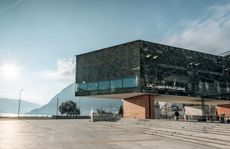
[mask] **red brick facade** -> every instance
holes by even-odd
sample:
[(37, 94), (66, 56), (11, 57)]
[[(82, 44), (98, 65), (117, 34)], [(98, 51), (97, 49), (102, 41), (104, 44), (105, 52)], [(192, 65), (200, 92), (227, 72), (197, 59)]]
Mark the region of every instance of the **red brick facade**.
[(142, 96), (138, 96), (124, 99), (123, 105), (124, 109), (124, 117), (127, 118), (147, 119), (155, 118), (154, 117), (155, 113), (153, 112), (155, 111), (154, 106), (154, 96), (150, 95), (140, 95)]
[(217, 112), (220, 117), (221, 114), (225, 114), (225, 116), (230, 116), (230, 104), (226, 105), (221, 105), (217, 106)]

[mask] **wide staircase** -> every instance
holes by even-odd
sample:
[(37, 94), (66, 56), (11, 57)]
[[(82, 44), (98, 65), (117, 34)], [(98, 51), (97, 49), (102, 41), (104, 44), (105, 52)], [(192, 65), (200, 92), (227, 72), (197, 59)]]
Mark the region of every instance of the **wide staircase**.
[(171, 120), (147, 120), (127, 119), (121, 119), (120, 121), (116, 122), (100, 122), (100, 124), (111, 127), (114, 127), (145, 134), (155, 135), (165, 137), (171, 138), (194, 143), (201, 144), (217, 148), (226, 149), (230, 149), (230, 124), (211, 123), (195, 122), (169, 121)]

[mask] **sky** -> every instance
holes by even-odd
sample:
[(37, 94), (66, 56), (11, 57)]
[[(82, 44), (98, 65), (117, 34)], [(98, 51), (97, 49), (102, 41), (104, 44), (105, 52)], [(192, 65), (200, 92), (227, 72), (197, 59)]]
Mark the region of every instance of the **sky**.
[(0, 98), (11, 98), (18, 99), (20, 89), (23, 89), (22, 98), (25, 100), (42, 105), (46, 103), (56, 94), (69, 84), (74, 82), (75, 62), (75, 55), (118, 44), (139, 39), (171, 45), (213, 54), (219, 54), (224, 52), (230, 50), (230, 0), (146, 0), (0, 0)]

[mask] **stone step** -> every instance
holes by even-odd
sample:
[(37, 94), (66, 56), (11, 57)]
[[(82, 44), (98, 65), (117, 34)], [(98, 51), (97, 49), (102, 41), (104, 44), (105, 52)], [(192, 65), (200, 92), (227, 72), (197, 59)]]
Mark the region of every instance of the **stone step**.
[(166, 128), (174, 129), (183, 130), (198, 132), (201, 132), (210, 133), (224, 135), (229, 135), (230, 137), (230, 133), (229, 133), (230, 131), (222, 130), (209, 129), (205, 128), (184, 128), (170, 127), (160, 126), (150, 125), (146, 125), (144, 126), (151, 127)]
[(156, 135), (158, 136), (170, 138), (175, 139), (182, 141), (191, 142), (191, 143), (200, 144), (213, 147), (223, 149), (229, 149), (229, 146), (219, 144), (207, 142), (196, 140), (189, 138), (190, 139), (181, 137), (173, 136), (165, 135), (161, 133), (155, 133), (152, 135)]
[(114, 127), (119, 127), (128, 130), (132, 132), (133, 131), (141, 133), (157, 135), (161, 136), (174, 138), (180, 140), (196, 143), (201, 144), (207, 145), (219, 148), (230, 148), (230, 125), (228, 124), (205, 123), (197, 122), (183, 122), (173, 121), (151, 120), (132, 120), (130, 121), (122, 121), (113, 126)]
[[(225, 141), (207, 138), (194, 136), (190, 135), (177, 133), (167, 132), (157, 131), (153, 131), (153, 133), (163, 134), (171, 136), (180, 137), (188, 139), (192, 139), (193, 140), (205, 142), (218, 144), (221, 145), (230, 146), (230, 143)], [(148, 130), (146, 130), (145, 133), (149, 133), (151, 134), (152, 132)]]
[[(170, 124), (175, 125), (175, 124), (177, 125), (181, 125), (185, 124), (187, 126), (194, 126), (192, 127), (197, 126), (205, 126), (209, 125), (211, 127), (218, 127), (223, 128), (224, 126), (227, 130), (227, 128), (230, 129), (230, 125), (228, 124), (210, 123), (194, 122), (186, 122), (176, 121), (160, 120), (148, 120), (144, 121), (140, 120), (133, 120), (128, 123), (132, 122), (145, 123), (151, 122), (150, 123), (152, 122), (156, 124), (158, 124), (158, 123), (163, 125), (165, 124), (172, 125)], [(126, 121), (128, 121), (127, 119)]]
[(209, 134), (199, 133), (195, 132), (197, 133), (191, 132), (178, 130), (174, 130), (165, 128), (158, 128), (150, 127), (140, 126), (130, 125), (126, 125), (126, 127), (123, 123), (123, 127), (132, 128), (136, 129), (140, 131), (145, 131), (143, 130), (152, 131), (152, 130), (155, 131), (167, 132), (174, 134), (178, 134), (190, 136), (200, 137), (208, 139), (222, 141), (229, 142), (230, 140), (230, 138), (226, 139), (228, 138), (221, 136), (223, 135), (214, 135), (214, 136)]
[(170, 127), (185, 128), (205, 128), (209, 129), (224, 130), (230, 130), (230, 128), (226, 127), (222, 127), (208, 126), (198, 126), (200, 125), (196, 126), (195, 125), (197, 124), (192, 125), (194, 126), (190, 125), (185, 125), (187, 124), (181, 125), (171, 125), (173, 124), (169, 125), (163, 124), (158, 123), (160, 124), (148, 123), (141, 123), (144, 124), (156, 126), (157, 126), (161, 125), (159, 126)]
[(155, 135), (171, 138), (184, 141), (200, 144), (206, 145), (219, 148), (225, 149), (229, 148), (229, 144), (230, 145), (228, 142), (216, 140), (212, 140), (204, 138), (199, 138), (192, 136), (188, 136), (180, 134), (170, 132), (158, 131), (150, 131), (149, 129), (143, 128), (139, 128), (139, 129), (135, 127), (133, 128), (124, 126), (120, 125), (120, 128), (129, 129), (129, 130), (141, 133)]
[(155, 127), (168, 128), (177, 129), (184, 130), (195, 131), (209, 133), (217, 134), (226, 135), (230, 136), (229, 130), (223, 129), (225, 128), (219, 129), (213, 128), (205, 126), (206, 127), (194, 127), (196, 128), (192, 127), (182, 127), (172, 126), (168, 125), (170, 126), (161, 125), (145, 124), (140, 124), (138, 125), (143, 125), (147, 126), (146, 125)]
[[(137, 124), (145, 124), (158, 125), (167, 126), (186, 127), (191, 128), (189, 127), (196, 128), (204, 128), (202, 127), (210, 128), (223, 129), (227, 130), (226, 129), (230, 130), (230, 126), (228, 123), (228, 126), (224, 125), (216, 126), (218, 125), (210, 125), (210, 123), (208, 123), (205, 125), (201, 125), (194, 123), (196, 124), (190, 124), (190, 122), (186, 122), (174, 123), (163, 123), (147, 122), (144, 122), (140, 123), (136, 123)], [(131, 123), (136, 124), (134, 123), (136, 122), (128, 122)]]
[[(225, 130), (220, 130), (222, 129), (216, 130), (217, 129), (212, 129), (208, 128), (210, 129), (204, 128), (206, 129), (202, 128), (184, 128), (172, 127), (168, 127), (160, 126), (161, 129), (162, 128), (169, 128), (173, 129), (184, 130), (198, 132), (203, 132), (213, 134), (218, 134), (223, 135), (230, 136), (230, 129), (229, 131)], [(149, 125), (152, 127), (160, 127), (158, 126), (157, 126)]]

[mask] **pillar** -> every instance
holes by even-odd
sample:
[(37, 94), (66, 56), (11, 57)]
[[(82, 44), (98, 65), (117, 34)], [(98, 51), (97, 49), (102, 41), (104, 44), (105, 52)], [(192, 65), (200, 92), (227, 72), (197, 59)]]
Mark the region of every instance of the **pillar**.
[(152, 95), (140, 95), (142, 96), (137, 96), (124, 99), (123, 100), (123, 106), (124, 114), (124, 118), (129, 118), (146, 119), (153, 119), (155, 116), (154, 98), (154, 96)]

